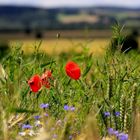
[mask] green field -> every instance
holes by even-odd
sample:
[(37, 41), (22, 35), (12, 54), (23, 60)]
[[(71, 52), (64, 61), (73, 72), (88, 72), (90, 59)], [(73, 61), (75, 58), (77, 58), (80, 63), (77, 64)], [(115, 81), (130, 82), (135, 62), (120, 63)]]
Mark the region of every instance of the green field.
[(32, 40), (34, 39), (14, 40), (9, 41), (11, 50), (0, 60), (0, 126), (0, 140), (105, 140), (139, 140), (140, 136), (139, 132), (140, 128), (140, 73), (140, 67), (139, 62), (140, 56), (138, 51), (131, 51), (127, 54), (122, 53), (118, 50), (112, 51), (109, 46), (110, 39), (98, 38), (100, 39), (63, 39), (58, 39)]

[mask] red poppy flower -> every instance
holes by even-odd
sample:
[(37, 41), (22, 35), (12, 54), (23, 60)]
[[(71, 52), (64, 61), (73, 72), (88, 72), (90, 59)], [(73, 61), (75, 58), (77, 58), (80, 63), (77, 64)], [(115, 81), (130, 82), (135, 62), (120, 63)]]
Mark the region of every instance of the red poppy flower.
[(42, 75), (41, 77), (42, 85), (43, 85), (47, 88), (50, 88), (50, 79), (52, 79), (52, 74), (50, 70), (46, 70)]
[(67, 63), (65, 67), (66, 74), (71, 78), (77, 80), (79, 79), (81, 75), (81, 71), (78, 65), (79, 64), (74, 63), (76, 62), (70, 61), (68, 62)]
[(34, 75), (34, 76), (29, 79), (31, 80), (28, 80), (28, 83), (30, 87), (32, 92), (38, 92), (40, 90), (41, 86), (41, 79), (39, 75)]

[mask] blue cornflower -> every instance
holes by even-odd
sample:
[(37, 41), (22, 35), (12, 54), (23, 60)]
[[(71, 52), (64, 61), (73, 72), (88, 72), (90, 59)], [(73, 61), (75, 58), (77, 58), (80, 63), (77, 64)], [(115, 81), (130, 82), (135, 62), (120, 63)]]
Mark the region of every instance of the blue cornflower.
[(75, 107), (73, 106), (64, 105), (64, 110), (69, 111), (67, 110), (74, 111), (75, 109)]
[(40, 106), (40, 108), (44, 108), (44, 109), (49, 107), (49, 106), (48, 102), (47, 104), (42, 103)]
[(121, 133), (119, 134), (118, 135), (118, 140), (128, 140), (128, 134)]
[(108, 131), (109, 135), (113, 135), (114, 133), (114, 132), (113, 128), (108, 128)]
[(118, 110), (116, 113), (115, 111), (115, 116), (118, 116), (116, 117), (120, 116), (120, 112)]
[(47, 117), (50, 115), (47, 113), (44, 115)]
[(68, 105), (64, 105), (64, 110), (68, 111), (69, 110), (69, 106)]
[(119, 134), (119, 131), (115, 130), (114, 133), (114, 134), (117, 138)]
[(31, 129), (33, 127), (31, 125), (27, 124), (23, 124), (22, 129)]
[(110, 112), (104, 112), (104, 116), (107, 117), (111, 116), (110, 115)]
[(76, 110), (75, 109), (75, 107), (71, 106), (70, 109), (72, 111)]
[(34, 116), (35, 119), (38, 120), (41, 118), (38, 114), (37, 116)]

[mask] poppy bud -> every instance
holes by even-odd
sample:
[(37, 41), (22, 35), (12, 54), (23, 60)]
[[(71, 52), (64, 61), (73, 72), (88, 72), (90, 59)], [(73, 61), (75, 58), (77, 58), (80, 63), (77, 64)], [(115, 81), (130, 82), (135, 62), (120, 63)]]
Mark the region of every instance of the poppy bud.
[(39, 75), (34, 75), (34, 76), (29, 79), (31, 80), (28, 80), (28, 83), (30, 87), (32, 92), (38, 92), (40, 90), (41, 86), (41, 79)]
[(74, 63), (76, 62), (71, 61), (67, 62), (67, 63), (65, 67), (66, 74), (71, 78), (75, 80), (78, 80), (79, 79), (81, 75), (81, 71), (78, 65), (79, 64)]

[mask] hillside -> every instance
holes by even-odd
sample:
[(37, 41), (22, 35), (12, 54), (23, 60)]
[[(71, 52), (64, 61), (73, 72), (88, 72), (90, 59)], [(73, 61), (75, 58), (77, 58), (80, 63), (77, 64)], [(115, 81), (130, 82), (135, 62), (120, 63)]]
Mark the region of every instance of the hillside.
[(124, 24), (129, 28), (133, 27), (138, 28), (140, 27), (140, 9), (134, 9), (119, 7), (104, 7), (74, 8), (60, 8), (44, 9), (33, 7), (27, 7), (7, 6), (0, 6), (0, 30), (1, 32), (12, 31), (35, 30), (39, 30), (70, 29), (81, 29), (85, 28), (100, 29), (106, 29), (111, 28), (109, 27), (117, 21), (121, 22), (119, 23)]

